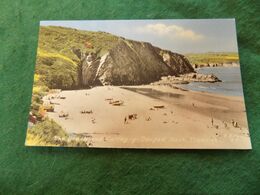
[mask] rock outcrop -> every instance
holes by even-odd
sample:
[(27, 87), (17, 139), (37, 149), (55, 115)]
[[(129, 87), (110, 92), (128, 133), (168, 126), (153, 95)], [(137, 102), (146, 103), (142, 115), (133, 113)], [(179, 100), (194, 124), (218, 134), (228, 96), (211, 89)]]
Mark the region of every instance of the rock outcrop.
[(191, 82), (208, 82), (212, 83), (216, 82), (220, 82), (222, 81), (215, 76), (216, 75), (210, 74), (206, 74), (192, 73), (189, 73), (185, 74), (177, 76), (165, 76), (161, 77), (161, 80), (153, 83), (153, 85), (164, 85), (181, 84), (187, 84)]
[(221, 80), (217, 78), (214, 74), (207, 74), (191, 73), (187, 73), (189, 74), (185, 74), (177, 76), (178, 77), (174, 76), (162, 77), (162, 80), (167, 80), (178, 81), (195, 82), (208, 82), (212, 83), (217, 82), (221, 82)]
[(110, 49), (102, 56), (98, 58), (96, 54), (92, 53), (81, 55), (81, 74), (83, 86), (108, 85), (135, 85), (146, 84), (160, 80), (161, 77), (170, 75), (175, 76), (182, 74), (195, 72), (188, 60), (182, 55), (158, 48), (151, 45), (150, 43), (127, 40), (122, 37), (116, 46)]

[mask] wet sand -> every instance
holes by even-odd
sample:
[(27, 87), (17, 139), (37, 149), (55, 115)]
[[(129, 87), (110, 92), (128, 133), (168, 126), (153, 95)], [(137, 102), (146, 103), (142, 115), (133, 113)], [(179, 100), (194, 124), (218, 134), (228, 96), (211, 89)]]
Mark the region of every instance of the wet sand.
[[(57, 95), (67, 97), (63, 99), (56, 98), (51, 100), (55, 105), (55, 113), (48, 112), (48, 116), (54, 120), (64, 128), (67, 133), (72, 134), (86, 134), (92, 136), (93, 147), (137, 148), (174, 148), (233, 149), (251, 149), (250, 137), (248, 131), (245, 108), (242, 97), (223, 96), (202, 92), (184, 91), (168, 87), (147, 85), (148, 86), (117, 87), (105, 86), (97, 87), (87, 90), (83, 90), (63, 91)], [(105, 99), (122, 100), (124, 103), (120, 106), (114, 106)], [(70, 114), (67, 119), (58, 117), (61, 110)], [(137, 118), (133, 120), (127, 119), (130, 114), (137, 114)], [(236, 121), (240, 127), (234, 127), (231, 123), (232, 120)], [(89, 113), (81, 114), (82, 110), (92, 111), (94, 113)], [(163, 105), (165, 108), (152, 108), (156, 105)], [(44, 97), (44, 101), (49, 102), (48, 97)]]

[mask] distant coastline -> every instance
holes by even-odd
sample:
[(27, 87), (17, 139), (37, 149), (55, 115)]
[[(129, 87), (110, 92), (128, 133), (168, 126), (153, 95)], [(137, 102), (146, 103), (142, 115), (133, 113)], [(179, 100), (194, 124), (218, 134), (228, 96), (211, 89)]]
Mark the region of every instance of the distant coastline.
[(185, 55), (189, 60), (194, 68), (211, 67), (236, 67), (240, 66), (238, 52), (209, 52), (205, 53), (197, 53), (185, 54)]

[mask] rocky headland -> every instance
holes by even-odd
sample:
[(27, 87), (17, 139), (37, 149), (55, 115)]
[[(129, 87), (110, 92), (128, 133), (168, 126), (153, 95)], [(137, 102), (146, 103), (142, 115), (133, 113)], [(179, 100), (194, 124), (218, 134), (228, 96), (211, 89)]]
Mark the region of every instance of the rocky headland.
[(117, 44), (100, 57), (99, 57), (97, 53), (86, 53), (81, 55), (82, 52), (78, 49), (74, 50), (75, 53), (79, 58), (81, 62), (79, 66), (81, 67), (80, 78), (81, 76), (81, 85), (84, 86), (116, 85), (136, 85), (147, 84), (159, 80), (163, 76), (176, 76), (182, 74), (195, 72), (188, 60), (183, 55), (175, 53), (155, 47), (149, 43), (129, 40), (121, 38), (120, 39)]
[(212, 74), (207, 74), (191, 73), (187, 73), (189, 74), (184, 74), (176, 76), (164, 76), (158, 81), (151, 83), (151, 85), (163, 85), (167, 86), (176, 87), (175, 84), (187, 84), (191, 82), (207, 82), (211, 83), (220, 82), (222, 81), (214, 75)]

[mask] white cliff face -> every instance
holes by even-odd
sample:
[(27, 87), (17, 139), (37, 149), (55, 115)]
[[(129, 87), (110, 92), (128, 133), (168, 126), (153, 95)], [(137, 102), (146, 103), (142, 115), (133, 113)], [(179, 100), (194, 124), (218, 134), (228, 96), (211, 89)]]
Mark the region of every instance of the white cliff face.
[(167, 53), (165, 53), (161, 56), (163, 56), (163, 61), (167, 63), (168, 62), (170, 61), (170, 55)]
[(93, 54), (91, 53), (86, 56), (87, 57), (83, 60), (82, 65), (82, 81), (83, 85), (88, 86), (92, 86), (93, 84), (94, 78), (95, 80), (96, 71), (100, 63), (100, 60)]
[[(97, 69), (96, 75), (95, 76), (95, 80), (98, 79), (99, 74), (101, 69), (105, 62), (109, 54), (109, 52), (105, 54), (101, 57), (99, 65)], [(105, 84), (101, 78), (99, 79), (102, 84), (105, 85)]]

